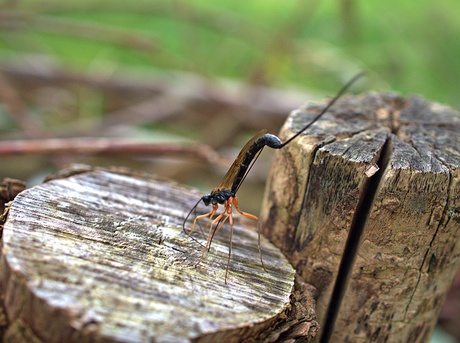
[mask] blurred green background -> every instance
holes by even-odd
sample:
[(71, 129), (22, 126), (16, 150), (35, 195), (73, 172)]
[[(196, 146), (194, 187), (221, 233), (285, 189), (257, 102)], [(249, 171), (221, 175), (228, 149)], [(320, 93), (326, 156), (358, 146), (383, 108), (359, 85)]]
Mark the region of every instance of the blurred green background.
[[(80, 162), (95, 165), (122, 165), (162, 175), (208, 191), (216, 185), (243, 144), (255, 132), (264, 127), (276, 134), (290, 111), (305, 102), (332, 95), (358, 71), (367, 71), (367, 79), (354, 86), (353, 92), (388, 90), (421, 95), (428, 99), (459, 108), (460, 38), (460, 2), (452, 0), (441, 1), (298, 1), (290, 0), (214, 1), (204, 0), (172, 1), (80, 1), (76, 3), (53, 0), (11, 0), (0, 3), (0, 126), (1, 154), (0, 177), (8, 176), (38, 183), (47, 174), (67, 164)], [(247, 211), (258, 213), (271, 154), (265, 152), (240, 190), (240, 204)], [(159, 149), (146, 152), (124, 153), (91, 152), (86, 149), (74, 147), (89, 137), (107, 138), (106, 144), (129, 144), (133, 139), (158, 144)], [(192, 143), (206, 144), (201, 152), (179, 152), (160, 147), (188, 146)], [(50, 147), (50, 138), (62, 138), (55, 145), (68, 147), (58, 153)], [(18, 148), (18, 143), (30, 142), (27, 151)], [(220, 154), (218, 158), (207, 151), (207, 146)]]
[[(237, 149), (253, 132), (265, 127), (276, 133), (288, 112), (306, 101), (332, 95), (357, 71), (368, 71), (367, 79), (356, 86), (354, 91), (385, 90), (419, 94), (431, 100), (459, 107), (460, 45), (456, 42), (460, 32), (460, 2), (402, 1), (370, 2), (348, 0), (338, 1), (269, 1), (255, 0), (248, 2), (192, 0), (186, 1), (80, 1), (74, 4), (58, 1), (29, 1), (5, 1), (0, 8), (0, 63), (3, 89), (8, 88), (15, 94), (18, 105), (3, 96), (0, 111), (0, 133), (3, 139), (97, 136), (178, 140), (185, 139), (210, 145), (221, 152), (230, 147)], [(0, 174), (27, 178), (36, 167), (48, 166), (48, 162), (29, 160), (29, 165), (0, 170)], [(134, 105), (146, 105), (141, 119), (132, 114)], [(149, 115), (149, 97), (151, 108), (162, 105), (158, 113)], [(87, 162), (87, 156), (75, 156), (69, 160)], [(21, 105), (22, 116), (10, 110)], [(186, 180), (177, 171), (179, 181)], [(200, 184), (193, 176), (191, 183)]]
[[(219, 166), (212, 163), (194, 163), (194, 158), (174, 158), (175, 169), (148, 156), (133, 158), (99, 156), (95, 161), (94, 154), (60, 154), (59, 158), (49, 158), (47, 148), (27, 154), (26, 159), (4, 153), (11, 163), (2, 163), (0, 175), (29, 179), (39, 171), (45, 173), (71, 162), (106, 164), (131, 164), (207, 189), (216, 184), (232, 157), (252, 133), (264, 127), (276, 133), (290, 110), (307, 101), (333, 95), (355, 72), (367, 70), (367, 78), (354, 87), (354, 92), (374, 90), (392, 90), (405, 94), (414, 93), (458, 108), (460, 66), (459, 21), (460, 2), (402, 1), (370, 2), (348, 0), (338, 1), (271, 1), (255, 0), (248, 2), (194, 0), (184, 1), (81, 1), (72, 4), (60, 1), (11, 1), (0, 4), (0, 95), (0, 139), (92, 137), (132, 138), (163, 142), (191, 141), (207, 144), (229, 158)], [(266, 166), (262, 161), (260, 176), (256, 169), (252, 178), (263, 185)], [(203, 172), (210, 176), (203, 181)]]
[(434, 2), (425, 0), (373, 2), (347, 0), (339, 1), (271, 1), (255, 0), (248, 2), (192, 0), (186, 1), (79, 1), (77, 5), (58, 1), (36, 1), (7, 1), (2, 5), (0, 45), (3, 63), (36, 54), (54, 59), (61, 67), (83, 72), (113, 73), (128, 68), (134, 68), (140, 72), (161, 72), (166, 69), (196, 73), (209, 77), (224, 77), (246, 82), (281, 87), (309, 88), (322, 90), (337, 89), (336, 79), (342, 80), (355, 70), (369, 70), (375, 84), (405, 93), (421, 94), (431, 99), (457, 106), (460, 47), (458, 43), (460, 3), (453, 1)]

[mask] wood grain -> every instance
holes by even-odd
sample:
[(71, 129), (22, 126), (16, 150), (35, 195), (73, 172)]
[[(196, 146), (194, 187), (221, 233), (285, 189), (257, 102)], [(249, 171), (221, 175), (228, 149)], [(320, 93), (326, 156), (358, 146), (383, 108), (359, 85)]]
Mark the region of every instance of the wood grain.
[[(296, 337), (296, 330), (311, 338), (318, 329), (313, 310), (304, 306), (313, 306), (312, 288), (299, 281), (294, 288), (294, 270), (276, 247), (262, 237), (263, 258), (268, 272), (264, 272), (259, 260), (255, 223), (249, 222), (247, 226), (235, 225), (233, 248), (227, 286), (224, 281), (228, 249), (228, 235), (223, 232), (214, 238), (211, 249), (199, 266), (195, 266), (202, 251), (203, 238), (197, 234), (196, 240), (187, 239), (181, 228), (186, 213), (201, 195), (172, 183), (142, 175), (128, 175), (100, 170), (93, 171), (83, 168), (80, 174), (50, 181), (22, 192), (14, 200), (3, 233), (0, 282), (4, 306), (9, 323), (4, 340), (20, 342), (191, 342), (233, 342), (249, 340), (274, 341), (281, 336)], [(203, 213), (208, 209), (199, 205), (198, 212)], [(299, 317), (299, 313), (309, 313), (309, 317)]]

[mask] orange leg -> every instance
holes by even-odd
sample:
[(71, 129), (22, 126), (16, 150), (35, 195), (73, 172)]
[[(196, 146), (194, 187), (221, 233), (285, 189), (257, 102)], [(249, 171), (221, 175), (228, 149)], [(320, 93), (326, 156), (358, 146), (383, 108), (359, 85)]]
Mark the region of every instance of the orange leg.
[[(228, 202), (225, 202), (224, 205), (224, 209), (223, 213), (219, 216), (219, 220), (217, 220), (218, 218), (213, 222), (213, 225), (218, 223), (223, 216), (226, 215), (226, 216), (224, 219), (218, 226), (213, 234), (214, 236), (221, 229), (226, 221), (227, 221), (228, 219), (232, 226), (233, 225), (232, 210), (231, 204), (230, 206)], [(210, 241), (207, 243), (210, 244)]]
[(229, 265), (231, 256), (232, 246), (233, 226), (232, 204), (232, 202), (231, 201), (231, 197), (226, 205), (227, 218), (229, 218), (230, 231), (229, 238), (229, 248), (228, 259), (226, 269), (225, 280), (224, 278), (225, 284), (227, 284), (227, 280)]
[[(204, 248), (201, 256), (195, 266), (197, 266), (201, 261), (204, 256), (205, 252), (208, 250), (210, 243), (212, 235), (212, 230), (215, 224), (216, 225), (220, 221), (225, 214), (225, 212), (223, 212), (215, 218), (211, 223), (209, 227), (208, 235), (207, 240), (206, 246)], [(227, 219), (226, 217), (219, 225), (217, 229), (215, 230), (217, 231), (221, 228)], [(217, 208), (218, 205), (213, 205)]]
[(260, 245), (260, 233), (261, 229), (260, 222), (258, 217), (252, 214), (245, 212), (241, 211), (238, 206), (238, 199), (235, 197), (229, 199), (230, 204), (233, 204), (238, 212), (242, 215), (246, 217), (254, 220), (257, 221), (258, 227), (258, 247), (260, 259), (264, 271), (267, 271), (263, 262), (262, 253), (262, 251)]
[[(210, 243), (212, 235), (212, 228), (216, 225), (218, 225), (215, 230), (214, 234), (218, 233), (218, 232), (223, 226), (227, 220), (229, 220), (230, 228), (230, 238), (228, 258), (226, 267), (225, 280), (226, 285), (227, 283), (227, 279), (229, 266), (230, 262), (232, 247), (233, 224), (232, 207), (231, 201), (229, 201), (224, 203), (224, 211), (218, 216), (213, 220), (209, 229), (207, 242), (206, 246), (203, 250), (202, 254), (199, 260), (196, 265), (200, 263)], [(222, 219), (225, 215), (225, 217), (222, 221)]]
[[(194, 230), (199, 219), (209, 218), (205, 226), (209, 226), (207, 240), (207, 242), (198, 261), (195, 266), (199, 265), (210, 245), (211, 239), (223, 226), (228, 219), (230, 228), (230, 239), (228, 256), (225, 277), (225, 282), (227, 285), (227, 280), (232, 248), (233, 224), (233, 217), (232, 206), (235, 206), (236, 210), (242, 215), (258, 222), (258, 247), (261, 264), (264, 270), (267, 271), (263, 262), (262, 251), (260, 245), (260, 232), (261, 230), (259, 218), (252, 214), (240, 210), (238, 206), (238, 200), (235, 196), (227, 200), (224, 204), (224, 208), (223, 212), (214, 218), (218, 209), (218, 204), (213, 205), (211, 211), (205, 214), (197, 216), (194, 220), (191, 230), (187, 237), (190, 237)], [(216, 227), (213, 234), (213, 228), (217, 225)]]
[(208, 221), (207, 224), (213, 218), (217, 211), (218, 207), (218, 205), (213, 205), (211, 211), (205, 214), (201, 215), (195, 217), (192, 227), (189, 233), (185, 239), (181, 242), (181, 244), (192, 235), (195, 230), (196, 225), (198, 220), (203, 219), (208, 217)]

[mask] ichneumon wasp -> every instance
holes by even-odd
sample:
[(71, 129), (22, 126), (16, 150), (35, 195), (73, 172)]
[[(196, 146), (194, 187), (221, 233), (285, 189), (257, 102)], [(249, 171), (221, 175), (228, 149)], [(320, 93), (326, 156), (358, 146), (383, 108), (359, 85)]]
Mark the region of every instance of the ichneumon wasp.
[[(207, 242), (196, 265), (200, 263), (206, 251), (209, 250), (211, 242), (214, 236), (223, 226), (228, 220), (230, 228), (230, 237), (228, 257), (225, 278), (225, 283), (227, 283), (228, 270), (231, 256), (232, 246), (233, 224), (233, 206), (242, 215), (258, 222), (258, 249), (262, 267), (266, 272), (262, 257), (262, 252), (260, 246), (260, 225), (259, 218), (252, 214), (244, 212), (239, 209), (238, 202), (236, 195), (245, 178), (265, 146), (274, 149), (281, 149), (303, 133), (334, 105), (334, 104), (352, 84), (365, 73), (360, 73), (351, 79), (327, 104), (307, 125), (283, 143), (277, 136), (267, 133), (266, 128), (260, 131), (246, 143), (217, 187), (212, 190), (211, 193), (205, 195), (200, 198), (187, 215), (183, 223), (183, 230), (187, 234), (187, 238), (191, 237), (199, 220), (208, 218), (206, 226), (209, 227), (207, 237)], [(201, 201), (207, 206), (212, 205), (211, 210), (207, 213), (195, 217), (194, 222), (188, 234), (185, 228), (186, 222)], [(219, 205), (223, 205), (223, 211), (218, 215)]]

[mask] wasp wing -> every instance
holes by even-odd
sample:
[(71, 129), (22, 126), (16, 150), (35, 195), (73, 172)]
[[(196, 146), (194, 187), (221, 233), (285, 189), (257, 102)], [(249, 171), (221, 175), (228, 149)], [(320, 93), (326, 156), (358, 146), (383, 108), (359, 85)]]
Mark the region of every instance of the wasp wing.
[(246, 154), (255, 141), (267, 133), (267, 129), (263, 129), (253, 136), (244, 146), (223, 178), (219, 184), (214, 190), (214, 192), (224, 190), (228, 190), (230, 189), (239, 170), (242, 162)]

